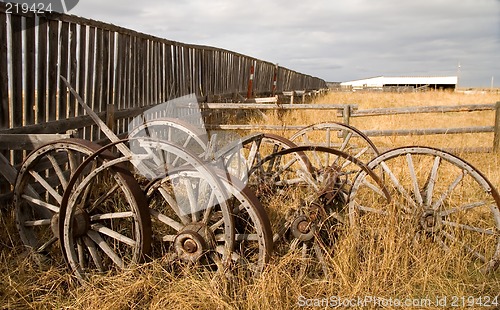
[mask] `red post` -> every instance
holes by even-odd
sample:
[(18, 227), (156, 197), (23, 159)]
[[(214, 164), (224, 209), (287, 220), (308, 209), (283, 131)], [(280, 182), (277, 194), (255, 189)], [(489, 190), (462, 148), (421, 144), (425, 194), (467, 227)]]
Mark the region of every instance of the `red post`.
[(254, 65), (252, 65), (250, 69), (250, 78), (249, 78), (247, 94), (247, 99), (253, 98), (252, 97), (253, 88), (254, 70)]

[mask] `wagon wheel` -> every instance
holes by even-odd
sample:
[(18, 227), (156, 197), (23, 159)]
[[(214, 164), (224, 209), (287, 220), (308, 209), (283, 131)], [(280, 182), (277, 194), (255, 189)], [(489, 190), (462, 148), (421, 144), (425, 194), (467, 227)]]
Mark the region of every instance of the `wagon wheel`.
[(430, 242), (441, 247), (448, 253), (458, 253), (460, 257), (472, 262), (474, 268), (489, 272), (498, 267), (500, 260), (500, 213), (499, 209), (500, 197), (497, 191), (492, 185), (477, 169), (458, 157), (437, 149), (425, 147), (404, 147), (392, 150), (382, 154), (371, 161), (367, 166), (378, 174), (391, 194), (391, 202), (380, 196), (376, 186), (366, 179), (366, 173), (362, 171), (355, 181), (350, 196), (349, 210), (350, 221), (354, 228), (371, 232), (372, 236), (379, 236), (395, 225), (404, 224), (413, 243), (426, 244)]
[[(223, 148), (215, 154), (214, 159), (218, 167), (227, 171), (232, 175), (237, 177), (245, 183), (247, 180), (248, 172), (260, 162), (264, 158), (272, 154), (282, 150), (297, 147), (294, 143), (287, 139), (278, 135), (261, 133), (256, 133), (244, 137), (239, 140), (234, 142)], [(305, 166), (309, 165), (307, 158), (303, 156), (299, 159)], [(295, 155), (300, 156), (300, 153), (295, 153)], [(263, 169), (263, 166), (259, 166), (259, 169)]]
[[(69, 182), (62, 199), (60, 212), (59, 229), (63, 254), (70, 269), (80, 281), (84, 281), (88, 274), (110, 272), (131, 266), (142, 260), (145, 255), (149, 255), (150, 249), (151, 228), (146, 199), (140, 187), (127, 166), (130, 158), (125, 157), (115, 158), (106, 155), (109, 147), (104, 147), (85, 160), (78, 168)], [(94, 167), (88, 173), (83, 174), (89, 167)]]
[[(328, 262), (334, 252), (334, 246), (339, 234), (339, 229), (344, 222), (343, 213), (355, 174), (362, 170), (377, 180), (375, 174), (366, 167), (359, 159), (337, 150), (324, 147), (308, 147), (304, 146), (285, 150), (275, 153), (263, 159), (251, 172), (249, 178), (249, 184), (258, 184), (256, 191), (267, 193), (261, 196), (261, 200), (269, 215), (272, 227), (274, 232), (275, 250), (279, 255), (283, 255), (291, 251), (295, 251), (301, 254), (302, 258), (310, 262), (300, 269), (301, 275), (308, 269), (313, 274), (328, 274)], [(299, 159), (305, 157), (309, 158), (316, 156), (326, 157), (328, 154), (331, 161), (327, 164), (314, 167), (307, 167)]]
[[(210, 181), (212, 173), (206, 171), (206, 166), (201, 169), (172, 171), (167, 177), (153, 182), (147, 189), (149, 200), (150, 212), (153, 219), (153, 232), (154, 236), (153, 253), (155, 257), (161, 256), (165, 258), (170, 266), (175, 266), (174, 262), (182, 264), (201, 264), (205, 267), (226, 268), (222, 263), (227, 246), (224, 234), (228, 227), (224, 227), (222, 221), (229, 223), (224, 217), (225, 211), (218, 201), (217, 189), (213, 187), (214, 183)], [(217, 177), (222, 180), (230, 196), (225, 202), (229, 208), (234, 219), (234, 246), (228, 262), (231, 266), (248, 271), (255, 275), (261, 272), (268, 261), (272, 250), (272, 233), (267, 215), (253, 193), (241, 183), (235, 180), (230, 181), (220, 170)], [(190, 208), (179, 208), (181, 200), (189, 200)], [(193, 213), (189, 209), (198, 210)]]
[(14, 193), (16, 223), (22, 242), (33, 251), (36, 257), (44, 261), (50, 260), (56, 262), (62, 262), (58, 238), (57, 227), (62, 197), (70, 179), (82, 161), (98, 150), (101, 146), (85, 140), (73, 138), (53, 142), (42, 146), (35, 150), (26, 158), (21, 167), (15, 184)]
[(179, 119), (167, 118), (160, 118), (162, 119), (157, 119), (146, 121), (129, 131), (128, 137), (132, 142), (136, 138), (151, 138), (157, 140), (167, 141), (174, 144), (179, 145), (197, 155), (203, 155), (207, 149), (208, 139), (205, 131)]
[(304, 128), (295, 133), (290, 139), (293, 142), (298, 145), (309, 145), (330, 147), (341, 151), (357, 158), (364, 162), (368, 162), (380, 153), (374, 143), (361, 131), (354, 127), (344, 124), (332, 122), (327, 123), (320, 123), (311, 125)]

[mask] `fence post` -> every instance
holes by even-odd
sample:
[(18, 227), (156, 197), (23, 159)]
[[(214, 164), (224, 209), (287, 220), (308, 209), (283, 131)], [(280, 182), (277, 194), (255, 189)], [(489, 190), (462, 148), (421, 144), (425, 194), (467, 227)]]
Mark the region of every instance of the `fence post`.
[(275, 65), (275, 66), (273, 78), (272, 95), (273, 97), (276, 96), (277, 82), (278, 66), (278, 64)]
[(253, 89), (254, 71), (254, 65), (251, 65), (250, 70), (250, 75), (248, 83), (247, 95), (247, 99), (251, 99), (253, 96), (252, 97)]
[(343, 123), (347, 125), (350, 125), (351, 106), (352, 105), (345, 105), (343, 111), (342, 115), (343, 117)]
[(105, 121), (108, 128), (109, 126), (110, 130), (114, 131), (115, 117), (115, 106), (112, 104), (107, 104), (106, 107)]
[(496, 153), (500, 152), (500, 102), (497, 102), (495, 106), (495, 119), (494, 134), (493, 147), (493, 151)]

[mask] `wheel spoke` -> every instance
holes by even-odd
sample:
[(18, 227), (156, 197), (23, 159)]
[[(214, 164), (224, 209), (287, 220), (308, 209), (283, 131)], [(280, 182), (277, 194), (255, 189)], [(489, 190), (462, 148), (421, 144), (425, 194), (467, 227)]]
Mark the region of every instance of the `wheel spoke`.
[(188, 197), (189, 204), (189, 208), (191, 215), (191, 219), (194, 223), (199, 221), (199, 211), (198, 209), (199, 207), (197, 203), (197, 199), (195, 196), (194, 190), (192, 185), (189, 179), (183, 177), (182, 182), (186, 188), (186, 192)]
[(67, 183), (68, 184), (63, 172), (57, 161), (53, 155), (48, 154), (47, 157), (51, 163), (56, 174), (59, 180), (61, 185), (65, 188), (67, 187)]
[(123, 269), (125, 265), (124, 264), (122, 260), (106, 242), (96, 231), (89, 231), (87, 234), (103, 251), (116, 265)]
[(468, 173), (466, 170), (462, 170), (462, 172), (455, 179), (450, 185), (445, 192), (441, 195), (439, 199), (435, 201), (432, 205), (432, 209), (434, 210), (438, 210), (439, 206), (441, 206), (444, 201), (451, 193)]
[(25, 194), (26, 195), (22, 195), (22, 198), (33, 204), (43, 207), (55, 213), (59, 213), (60, 208), (58, 206), (50, 204), (39, 199), (36, 199), (32, 197)]
[(364, 177), (362, 181), (362, 184), (369, 188), (372, 191), (377, 194), (381, 197), (387, 198), (385, 193), (383, 191), (379, 186), (372, 183), (367, 180), (367, 177)]
[(101, 220), (114, 219), (118, 219), (134, 217), (134, 212), (129, 211), (127, 212), (121, 212), (111, 213), (92, 215), (89, 219), (93, 222)]
[[(111, 189), (102, 195), (92, 203), (92, 204), (88, 210), (90, 210), (88, 212), (90, 213), (95, 210), (118, 189), (120, 188), (120, 185), (119, 184), (115, 184)], [(89, 186), (88, 186), (89, 188), (91, 187)]]
[(258, 234), (235, 234), (235, 241), (259, 241), (259, 237)]
[(126, 244), (132, 247), (135, 247), (138, 243), (134, 240), (115, 231), (109, 228), (104, 226), (101, 224), (92, 224), (91, 227), (94, 230), (110, 237), (116, 240)]
[(447, 221), (443, 220), (443, 224), (449, 226), (475, 232), (488, 235), (497, 235), (499, 234), (494, 231), (495, 230), (480, 228), (468, 225), (456, 223), (456, 222)]
[(353, 157), (358, 158), (362, 156), (364, 154), (369, 150), (370, 150), (370, 147), (368, 146), (366, 147), (365, 147), (359, 152), (354, 155), (353, 156)]
[(190, 223), (190, 219), (184, 214), (181, 212), (177, 203), (169, 194), (164, 188), (160, 186), (158, 190), (162, 196), (171, 208), (176, 214), (184, 225)]
[(52, 197), (54, 197), (59, 204), (60, 204), (62, 200), (62, 196), (43, 178), (36, 172), (32, 170), (29, 170), (30, 174), (34, 177), (34, 179), (42, 185)]
[(210, 230), (213, 231), (214, 231), (222, 225), (223, 225), (224, 221), (223, 217), (222, 219), (221, 219), (212, 225), (210, 226)]
[(215, 201), (215, 191), (212, 190), (208, 203), (207, 207), (204, 212), (203, 216), (202, 223), (207, 224), (210, 218), (210, 216), (215, 205), (214, 203)]
[(150, 208), (150, 215), (154, 218), (163, 223), (169, 226), (175, 230), (178, 231), (183, 230), (181, 229), (185, 226), (184, 225), (165, 215), (155, 210)]
[(446, 237), (448, 239), (454, 242), (456, 242), (462, 245), (465, 250), (466, 250), (478, 259), (484, 263), (488, 262), (487, 261), (486, 257), (473, 249), (470, 245), (464, 243), (457, 240), (456, 237), (445, 231), (442, 231), (442, 235)]
[(342, 143), (342, 144), (339, 149), (340, 151), (344, 152), (347, 146), (348, 146), (351, 139), (353, 135), (352, 131), (351, 133), (350, 131), (345, 137)]
[(193, 138), (189, 135), (188, 135), (186, 140), (184, 144), (183, 143), (183, 148), (187, 148), (188, 145), (192, 139)]
[(317, 166), (316, 167), (320, 169), (324, 169), (324, 167), (325, 167), (321, 161), (321, 160), (316, 151), (313, 150), (312, 153), (313, 157), (316, 162)]
[(51, 219), (44, 219), (40, 220), (26, 221), (22, 224), (26, 227), (44, 226), (45, 226), (51, 225)]
[[(396, 176), (394, 174), (385, 162), (382, 162), (381, 165), (383, 169), (389, 176), (395, 187), (402, 196), (409, 202), (411, 206), (416, 210), (417, 206), (415, 202), (405, 189), (400, 183)], [(407, 207), (403, 203), (402, 208), (405, 210), (410, 213), (413, 213), (412, 210)]]
[(376, 213), (381, 215), (388, 216), (389, 214), (388, 212), (380, 209), (374, 209), (376, 208), (367, 207), (362, 205), (358, 205), (356, 202), (357, 208), (361, 211), (363, 211), (372, 213)]
[[(327, 128), (326, 131), (326, 147), (331, 147), (331, 128)], [(328, 167), (330, 160), (330, 153), (326, 153), (325, 156), (325, 162)]]
[(432, 204), (432, 199), (434, 191), (434, 189), (437, 179), (437, 173), (441, 163), (441, 157), (437, 156), (436, 155), (429, 177), (427, 186), (425, 190), (426, 196), (426, 207), (430, 207)]
[(105, 269), (104, 269), (100, 255), (99, 255), (96, 247), (94, 242), (88, 237), (87, 236), (83, 236), (83, 240), (85, 245), (89, 251), (90, 254), (94, 263), (100, 272), (104, 272)]
[(247, 169), (250, 170), (253, 166), (255, 163), (256, 165), (255, 161), (257, 157), (257, 153), (260, 145), (260, 141), (262, 140), (257, 141), (253, 141), (251, 145), (251, 148), (248, 156), (247, 163)]
[(420, 192), (420, 188), (418, 183), (417, 178), (415, 171), (415, 167), (414, 167), (412, 155), (408, 153), (407, 155), (406, 153), (406, 158), (409, 171), (412, 182), (414, 195), (418, 205), (422, 206), (423, 204), (423, 200)]
[[(285, 166), (279, 167), (279, 169), (272, 175), (272, 179), (276, 179), (278, 177), (283, 174), (283, 172), (287, 170), (289, 168), (296, 162), (297, 162), (297, 158), (294, 158), (284, 165)], [(268, 172), (270, 172), (269, 170)]]
[(451, 251), (450, 250), (449, 246), (443, 241), (441, 237), (446, 238), (446, 236), (444, 236), (442, 232), (439, 232), (439, 236), (436, 237), (437, 241), (442, 248), (447, 252)]
[(481, 201), (477, 202), (476, 202), (468, 204), (458, 207), (453, 208), (448, 210), (443, 211), (439, 213), (440, 216), (445, 217), (458, 212), (464, 211), (482, 206), (487, 205), (487, 202)]
[(36, 250), (37, 253), (41, 253), (45, 251), (52, 245), (58, 241), (58, 238), (54, 236), (51, 238), (46, 242), (38, 248)]
[(77, 169), (80, 162), (81, 161), (77, 160), (76, 155), (74, 152), (68, 149), (67, 152), (68, 159), (70, 171), (73, 172)]
[(148, 147), (144, 147), (144, 148), (146, 152), (149, 156), (147, 156), (153, 160), (153, 162), (158, 166), (156, 167), (161, 167), (165, 165), (165, 163), (167, 163), (165, 158), (163, 158), (163, 155), (160, 149), (159, 153), (157, 148), (155, 153), (152, 149)]
[(85, 268), (86, 264), (84, 246), (82, 243), (82, 239), (80, 238), (78, 239), (77, 240), (77, 251), (78, 261), (81, 268)]
[(325, 258), (322, 250), (320, 246), (319, 245), (317, 240), (315, 240), (313, 245), (313, 249), (315, 253), (320, 265), (321, 265), (324, 275), (328, 275), (328, 271)]
[(162, 236), (162, 241), (165, 242), (174, 242), (174, 241), (176, 237), (176, 235), (166, 235)]

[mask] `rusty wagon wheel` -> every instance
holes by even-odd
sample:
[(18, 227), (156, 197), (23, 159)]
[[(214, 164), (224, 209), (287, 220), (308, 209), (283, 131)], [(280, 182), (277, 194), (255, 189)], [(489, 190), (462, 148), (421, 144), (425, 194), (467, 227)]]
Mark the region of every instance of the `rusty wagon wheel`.
[[(298, 252), (307, 263), (301, 266), (300, 272), (301, 276), (308, 270), (310, 275), (328, 274), (329, 260), (333, 254), (334, 246), (344, 222), (344, 210), (347, 204), (347, 199), (354, 179), (357, 173), (362, 170), (375, 179), (378, 185), (377, 176), (358, 159), (335, 149), (317, 146), (303, 146), (277, 152), (261, 160), (252, 170), (249, 177), (249, 185), (259, 192), (261, 201), (269, 215), (274, 233), (275, 251), (278, 255), (285, 255), (291, 251)], [(306, 165), (302, 159), (315, 157), (329, 158), (330, 162), (320, 161), (318, 166)]]
[[(428, 243), (442, 248), (448, 253), (458, 253), (460, 257), (465, 259), (470, 267), (489, 272), (498, 267), (500, 260), (500, 197), (497, 191), (487, 179), (480, 172), (467, 162), (447, 152), (432, 148), (415, 146), (399, 148), (385, 152), (368, 163), (368, 167), (377, 173), (391, 196), (391, 202), (382, 196), (378, 186), (366, 179), (366, 172), (362, 171), (354, 181), (349, 203), (349, 216), (353, 229), (366, 232), (373, 236), (382, 236), (398, 225), (404, 225), (408, 236), (413, 239), (411, 244), (424, 244), (426, 251), (431, 248)], [(456, 261), (456, 255), (448, 255), (444, 258)]]
[(303, 128), (291, 136), (290, 140), (299, 146), (306, 145), (323, 146), (337, 149), (341, 151), (357, 158), (364, 162), (368, 162), (380, 153), (374, 143), (362, 132), (355, 127), (340, 123), (332, 122), (327, 122), (325, 123), (318, 123)]
[(82, 162), (101, 147), (96, 144), (86, 140), (72, 138), (57, 141), (41, 146), (28, 155), (21, 167), (15, 184), (14, 193), (16, 223), (22, 242), (33, 251), (34, 256), (43, 261), (52, 261), (60, 264), (62, 261), (58, 237), (58, 226), (59, 213), (62, 197), (71, 177)]
[[(167, 177), (155, 181), (148, 186), (147, 193), (149, 200), (150, 211), (153, 221), (153, 255), (164, 257), (170, 266), (175, 266), (175, 262), (182, 264), (201, 264), (207, 267), (213, 266), (213, 269), (230, 268), (249, 272), (253, 275), (260, 273), (268, 261), (272, 251), (272, 233), (267, 215), (254, 194), (240, 182), (235, 179), (231, 180), (221, 171), (217, 171), (217, 177), (223, 182), (228, 193), (228, 198), (225, 202), (231, 213), (234, 223), (234, 244), (228, 263), (223, 265), (223, 259), (227, 250), (227, 241), (224, 237), (223, 221), (227, 223), (224, 218), (216, 188), (210, 180), (211, 175), (202, 169), (175, 169), (169, 173)], [(181, 201), (188, 201), (189, 207)]]
[(145, 195), (128, 167), (129, 157), (109, 157), (109, 147), (103, 147), (85, 160), (78, 168), (68, 183), (67, 188), (62, 198), (58, 231), (60, 236), (63, 255), (71, 271), (75, 274), (79, 281), (84, 281), (89, 274), (111, 272), (131, 266), (139, 262), (150, 253), (151, 235), (151, 224)]

